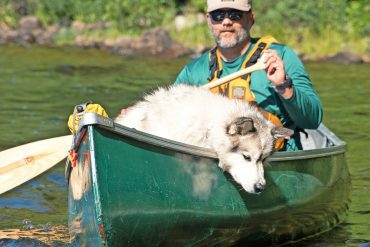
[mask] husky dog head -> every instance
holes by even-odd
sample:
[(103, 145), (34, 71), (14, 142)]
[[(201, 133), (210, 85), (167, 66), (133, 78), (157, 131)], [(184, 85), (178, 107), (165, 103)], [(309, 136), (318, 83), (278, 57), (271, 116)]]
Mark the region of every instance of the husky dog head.
[(274, 151), (274, 144), (276, 139), (282, 137), (287, 137), (292, 135), (294, 131), (282, 127), (278, 127), (266, 120), (259, 114), (255, 114), (251, 117), (238, 117), (226, 126), (225, 132), (227, 137), (227, 141), (223, 143), (222, 147), (218, 151), (216, 146), (215, 149), (218, 154), (220, 162), (219, 165), (223, 170), (228, 172), (232, 175), (233, 179), (241, 185), (243, 189), (250, 193), (259, 193), (263, 191), (266, 183), (264, 177), (263, 163)]

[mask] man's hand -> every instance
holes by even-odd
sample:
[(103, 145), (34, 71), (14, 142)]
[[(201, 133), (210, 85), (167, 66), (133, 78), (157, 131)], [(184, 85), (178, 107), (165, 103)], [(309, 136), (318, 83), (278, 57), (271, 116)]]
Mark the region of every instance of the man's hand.
[[(286, 79), (286, 76), (284, 64), (283, 60), (278, 55), (277, 51), (273, 50), (267, 50), (263, 53), (265, 56), (264, 61), (267, 66), (266, 68), (266, 72), (268, 80), (275, 86), (276, 86), (280, 85), (284, 83)], [(281, 95), (286, 99), (290, 99), (293, 95), (293, 90), (291, 87), (290, 89), (286, 89), (284, 93), (284, 94)]]
[(73, 114), (70, 115), (68, 121), (68, 126), (72, 134), (76, 134), (78, 130), (79, 121), (80, 121), (84, 113), (91, 112), (93, 112), (103, 116), (108, 117), (108, 115), (105, 110), (101, 105), (89, 103), (89, 105), (88, 103), (84, 109), (83, 105), (79, 105), (74, 108)]

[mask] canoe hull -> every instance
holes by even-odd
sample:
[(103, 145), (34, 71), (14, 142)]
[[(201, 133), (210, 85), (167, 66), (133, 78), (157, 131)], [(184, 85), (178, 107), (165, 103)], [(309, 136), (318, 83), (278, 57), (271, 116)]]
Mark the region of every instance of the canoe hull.
[(177, 245), (202, 246), (219, 245), (226, 246), (256, 244), (263, 245), (291, 242), (331, 229), (342, 221), (348, 209), (350, 190), (350, 178), (345, 161), (345, 153), (343, 147), (319, 151), (307, 151), (273, 155), (265, 171), (267, 185), (265, 191), (259, 195), (248, 194), (217, 166), (218, 161), (211, 151), (180, 144), (131, 130), (117, 125), (111, 128), (97, 125), (88, 125), (79, 145), (77, 167), (73, 168), (69, 177), (69, 220), (72, 237), (74, 241), (87, 246), (173, 246)]

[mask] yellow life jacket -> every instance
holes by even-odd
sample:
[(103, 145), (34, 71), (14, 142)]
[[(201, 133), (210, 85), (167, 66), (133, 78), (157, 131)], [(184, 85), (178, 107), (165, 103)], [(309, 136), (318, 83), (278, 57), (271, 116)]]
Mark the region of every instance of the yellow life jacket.
[[(251, 75), (248, 74), (243, 76), (239, 77), (228, 82), (211, 89), (211, 91), (215, 93), (224, 95), (229, 98), (238, 99), (249, 102), (256, 103), (255, 97), (253, 93), (250, 88)], [(248, 55), (244, 61), (242, 65), (241, 69), (248, 67), (256, 63), (262, 52), (266, 49), (273, 43), (279, 43), (276, 39), (269, 35), (259, 38), (259, 39), (253, 49)], [(210, 51), (209, 55), (210, 67), (210, 71), (209, 82), (219, 79), (222, 72), (222, 62), (220, 54), (216, 46), (215, 48)], [(278, 117), (271, 113), (259, 108), (259, 110), (265, 118), (273, 123), (277, 126), (282, 126), (282, 124)], [(285, 143), (285, 138), (279, 138), (275, 143), (275, 149), (279, 150), (283, 148)]]

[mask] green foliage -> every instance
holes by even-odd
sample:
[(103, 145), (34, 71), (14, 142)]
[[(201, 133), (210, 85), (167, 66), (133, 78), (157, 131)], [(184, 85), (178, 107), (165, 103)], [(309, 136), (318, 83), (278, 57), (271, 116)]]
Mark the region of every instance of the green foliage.
[(207, 25), (198, 24), (194, 26), (180, 31), (176, 30), (171, 31), (171, 36), (178, 41), (186, 45), (191, 47), (195, 47), (201, 44), (204, 45), (210, 46), (214, 46), (214, 43)]
[(370, 36), (370, 1), (368, 0), (351, 0), (353, 1), (349, 1), (349, 4), (347, 8), (347, 13), (349, 21), (355, 33), (362, 35)]
[(76, 33), (74, 33), (71, 29), (63, 28), (60, 32), (59, 31), (55, 37), (55, 43), (58, 45), (68, 45), (72, 44), (76, 37)]
[(4, 22), (12, 27), (15, 27), (17, 23), (17, 19), (15, 11), (12, 8), (9, 0), (4, 0), (0, 1), (0, 23), (3, 22)]
[(92, 23), (102, 21), (102, 17), (105, 13), (105, 9), (107, 4), (105, 0), (81, 1), (74, 1), (74, 19), (77, 20), (81, 21), (85, 23)]
[(61, 24), (68, 25), (74, 18), (74, 1), (72, 0), (55, 1), (45, 0), (39, 0), (37, 5), (35, 14), (39, 17), (44, 24), (58, 23)]
[(360, 33), (367, 35), (365, 30), (370, 30), (367, 28), (370, 24), (368, 11), (369, 5), (369, 0), (360, 0), (356, 1), (338, 0), (329, 1), (325, 0), (302, 1), (288, 0), (273, 0), (271, 1), (254, 1), (254, 11), (256, 14), (256, 23), (251, 33), (255, 36), (259, 36), (267, 34), (271, 34), (277, 38), (282, 42), (288, 44), (307, 57), (314, 58), (329, 54), (333, 54), (344, 49), (361, 54), (368, 52), (368, 42), (366, 37), (361, 37)]
[[(315, 21), (315, 17), (319, 14), (315, 13), (317, 8), (313, 8), (314, 4), (313, 1), (304, 2), (292, 0), (280, 1), (275, 0), (275, 4), (265, 1), (255, 1), (254, 10), (257, 14), (257, 18), (259, 23), (263, 23), (264, 26), (267, 26), (267, 28), (277, 26), (274, 24), (279, 23), (279, 26), (290, 26), (294, 27), (299, 25), (302, 26), (308, 26)], [(272, 8), (271, 6), (276, 6)]]
[[(137, 0), (133, 1), (121, 0), (113, 0), (109, 1), (103, 0), (62, 0), (58, 1), (50, 0), (24, 0), (24, 4), (27, 9), (28, 14), (38, 16), (44, 24), (58, 23), (64, 25), (69, 25), (72, 21), (77, 20), (87, 23), (92, 23), (102, 21), (108, 22), (115, 28), (128, 33), (141, 31), (148, 28), (160, 26), (165, 23), (173, 19), (176, 10), (174, 1), (158, 0)], [(0, 20), (4, 20), (15, 25), (20, 16), (13, 10), (12, 4), (18, 0), (2, 0), (0, 3)]]
[(325, 0), (307, 1), (302, 1), (290, 0), (280, 1), (274, 0), (275, 2), (275, 7), (270, 7), (274, 5), (269, 1), (255, 1), (254, 11), (257, 13), (257, 23), (262, 26), (266, 30), (273, 30), (277, 28), (283, 30), (294, 28), (305, 29), (307, 28), (314, 32), (319, 32), (324, 28), (332, 28), (339, 31), (343, 31), (346, 27), (346, 0), (341, 0), (329, 1)]
[(104, 21), (110, 22), (118, 29), (126, 32), (135, 31), (140, 31), (151, 27), (160, 26), (174, 17), (175, 11), (175, 5), (173, 1), (157, 0), (150, 0), (152, 1), (144, 0), (127, 1), (119, 0), (112, 0), (106, 3), (105, 8), (104, 15), (102, 16)]
[(190, 0), (190, 6), (193, 6), (196, 11), (200, 12), (204, 12), (206, 9), (206, 1), (204, 0)]

